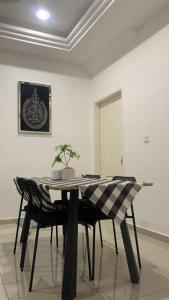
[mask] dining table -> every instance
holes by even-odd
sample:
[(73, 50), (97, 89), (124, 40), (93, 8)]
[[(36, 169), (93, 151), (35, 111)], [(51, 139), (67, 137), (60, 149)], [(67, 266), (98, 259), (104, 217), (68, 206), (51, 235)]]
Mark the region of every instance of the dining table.
[(98, 179), (92, 179), (81, 177), (70, 180), (62, 181), (64, 180), (53, 180), (48, 177), (44, 177), (40, 178), (33, 178), (38, 185), (41, 192), (46, 195), (51, 190), (60, 190), (64, 196), (65, 190), (70, 192), (68, 219), (66, 227), (66, 238), (64, 260), (62, 287), (62, 299), (67, 300), (72, 300), (76, 298), (77, 282), (77, 254), (78, 232), (78, 218), (79, 196), (79, 192), (83, 193), (90, 201), (104, 213), (120, 225), (120, 228), (126, 256), (131, 283), (139, 283), (140, 280), (129, 232), (125, 217), (127, 211), (137, 194), (142, 188), (142, 187), (151, 185), (153, 183), (124, 181), (118, 180), (112, 180), (112, 178)]

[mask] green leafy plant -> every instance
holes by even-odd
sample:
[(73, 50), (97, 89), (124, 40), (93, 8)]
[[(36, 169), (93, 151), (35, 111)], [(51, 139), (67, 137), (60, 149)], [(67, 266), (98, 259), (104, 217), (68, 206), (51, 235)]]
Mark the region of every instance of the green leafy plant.
[(77, 158), (75, 159), (79, 159), (80, 155), (72, 149), (72, 146), (68, 144), (63, 144), (61, 145), (60, 145), (55, 148), (56, 154), (53, 161), (52, 166), (53, 167), (56, 163), (59, 164), (61, 163), (62, 164), (67, 168), (69, 163), (70, 159)]

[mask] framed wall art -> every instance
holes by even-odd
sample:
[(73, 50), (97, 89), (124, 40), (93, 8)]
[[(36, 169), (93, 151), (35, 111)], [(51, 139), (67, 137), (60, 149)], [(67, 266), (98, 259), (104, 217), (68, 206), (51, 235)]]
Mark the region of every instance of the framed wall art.
[(19, 133), (33, 133), (37, 134), (41, 133), (46, 134), (51, 134), (51, 86), (42, 84), (28, 82), (18, 81), (19, 93), (19, 118), (18, 127)]

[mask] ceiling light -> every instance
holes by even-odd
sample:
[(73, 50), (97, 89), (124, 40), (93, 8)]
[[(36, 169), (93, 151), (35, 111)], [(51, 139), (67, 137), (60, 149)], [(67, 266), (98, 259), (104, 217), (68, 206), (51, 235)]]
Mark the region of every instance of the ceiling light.
[(49, 19), (50, 15), (48, 11), (44, 10), (39, 10), (36, 12), (36, 16), (40, 19), (45, 21)]

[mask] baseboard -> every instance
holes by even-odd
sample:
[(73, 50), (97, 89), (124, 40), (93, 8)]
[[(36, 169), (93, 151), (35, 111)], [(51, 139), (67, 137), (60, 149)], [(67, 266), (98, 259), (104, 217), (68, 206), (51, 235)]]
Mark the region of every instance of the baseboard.
[[(137, 231), (151, 237), (155, 239), (169, 243), (169, 236), (163, 234), (155, 231), (153, 231), (149, 229), (143, 227), (137, 226)], [(128, 222), (128, 227), (131, 228), (133, 228), (133, 225), (129, 223)]]
[[(11, 224), (15, 224), (16, 225), (17, 224), (17, 220), (19, 219), (16, 218), (11, 218), (7, 219), (0, 219), (0, 225)], [(34, 221), (31, 221), (31, 229), (36, 229), (36, 225)], [(21, 218), (20, 221), (20, 226), (22, 227), (24, 219), (25, 218)]]
[[(169, 236), (163, 234), (140, 226), (137, 226), (137, 231), (151, 237), (155, 239), (169, 243)], [(0, 219), (0, 225), (7, 224), (16, 224), (17, 222), (17, 218), (10, 218), (8, 219)], [(131, 228), (133, 228), (133, 225), (129, 223), (128, 222), (128, 227)], [(34, 228), (34, 226), (32, 223), (32, 228)]]
[(16, 224), (17, 222), (17, 218), (10, 218), (8, 219), (0, 219), (0, 225), (7, 224), (14, 224), (12, 223)]

